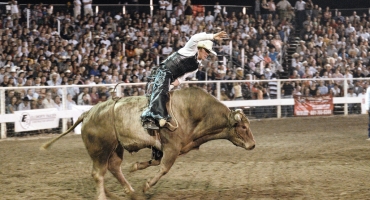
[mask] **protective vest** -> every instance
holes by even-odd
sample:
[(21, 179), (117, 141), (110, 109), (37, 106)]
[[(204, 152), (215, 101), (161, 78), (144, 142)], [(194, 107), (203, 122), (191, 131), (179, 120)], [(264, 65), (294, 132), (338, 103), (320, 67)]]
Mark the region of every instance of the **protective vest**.
[(164, 67), (170, 70), (173, 76), (173, 79), (177, 79), (177, 78), (182, 76), (187, 73), (190, 72), (194, 71), (198, 69), (198, 63), (196, 57), (197, 56), (189, 56), (191, 57), (184, 56), (178, 53), (179, 52), (174, 52), (176, 53), (171, 54), (168, 58), (161, 63), (161, 65), (164, 65)]

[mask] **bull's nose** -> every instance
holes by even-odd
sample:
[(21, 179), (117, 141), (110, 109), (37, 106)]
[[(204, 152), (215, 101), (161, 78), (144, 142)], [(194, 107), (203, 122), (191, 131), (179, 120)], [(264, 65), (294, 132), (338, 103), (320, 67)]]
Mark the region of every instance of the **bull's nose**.
[(253, 150), (255, 147), (255, 145), (254, 145), (250, 147), (249, 150)]

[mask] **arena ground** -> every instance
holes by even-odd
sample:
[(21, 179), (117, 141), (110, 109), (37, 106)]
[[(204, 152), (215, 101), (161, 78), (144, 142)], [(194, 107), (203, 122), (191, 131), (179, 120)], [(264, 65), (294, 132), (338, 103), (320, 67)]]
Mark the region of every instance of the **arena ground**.
[[(247, 151), (236, 147), (226, 140), (215, 141), (207, 143), (201, 147), (199, 151), (193, 151), (179, 158), (168, 174), (161, 179), (151, 190), (145, 194), (145, 199), (182, 199), (189, 199), (193, 200), (202, 199), (305, 199), (370, 199), (370, 141), (367, 141), (367, 116), (362, 116), (336, 117), (292, 118), (252, 121), (251, 125), (257, 144), (255, 150)], [(0, 193), (3, 200), (25, 199), (29, 200), (52, 199), (93, 199), (95, 195), (94, 182), (90, 175), (92, 163), (85, 149), (80, 136), (71, 134), (61, 139), (47, 151), (40, 151), (38, 147), (51, 138), (38, 136), (8, 139), (0, 141)], [(136, 190), (140, 192), (146, 179), (151, 178), (159, 167), (154, 167), (133, 173), (128, 172), (132, 162), (148, 160), (151, 152), (147, 149), (132, 155), (125, 154), (126, 159), (122, 166), (123, 172)], [(123, 190), (113, 176), (107, 173), (106, 178), (106, 187), (121, 199), (127, 199)]]

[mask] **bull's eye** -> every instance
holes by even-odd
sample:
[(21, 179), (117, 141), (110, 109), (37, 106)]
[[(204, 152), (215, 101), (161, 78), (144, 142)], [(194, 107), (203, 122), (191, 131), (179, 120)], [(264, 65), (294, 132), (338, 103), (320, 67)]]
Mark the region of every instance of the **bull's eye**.
[(248, 128), (246, 126), (242, 126), (243, 130), (244, 129)]

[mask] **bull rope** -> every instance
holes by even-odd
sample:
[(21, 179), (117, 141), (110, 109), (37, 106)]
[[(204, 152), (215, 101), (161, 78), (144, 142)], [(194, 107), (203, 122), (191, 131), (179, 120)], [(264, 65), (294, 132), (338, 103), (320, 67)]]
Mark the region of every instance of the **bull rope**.
[[(116, 103), (123, 97), (119, 97), (115, 96), (116, 97), (112, 97), (112, 100), (114, 100), (114, 103), (112, 107), (113, 124), (114, 131), (117, 139), (119, 143), (119, 144), (123, 145), (122, 144), (118, 136), (118, 133), (116, 128), (115, 117), (115, 110), (114, 110)], [(125, 82), (120, 82), (116, 84), (113, 90), (114, 91), (116, 91), (116, 87), (121, 84)], [(118, 144), (117, 145), (118, 147)]]
[(114, 103), (112, 107), (113, 124), (114, 131), (117, 139), (119, 142), (120, 143), (121, 143), (120, 138), (119, 140), (118, 133), (116, 128), (115, 117), (115, 109), (114, 111), (115, 106), (119, 99), (120, 101), (121, 97), (114, 97), (114, 99), (112, 98), (114, 101)]

